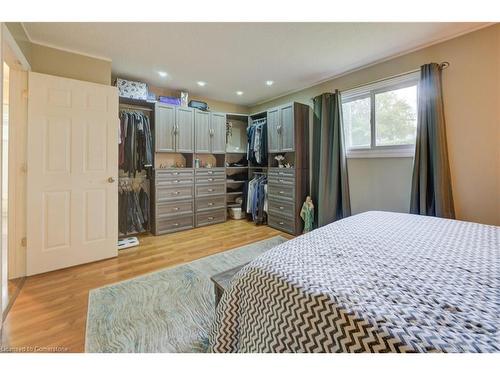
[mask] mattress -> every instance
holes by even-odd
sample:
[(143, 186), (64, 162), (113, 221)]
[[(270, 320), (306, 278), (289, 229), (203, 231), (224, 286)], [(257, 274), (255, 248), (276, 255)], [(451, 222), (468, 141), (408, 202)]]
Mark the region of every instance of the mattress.
[(382, 212), (366, 212), (336, 222), (284, 243), (270, 250), (243, 268), (235, 277), (230, 288), (219, 303), (213, 329), (210, 336), (210, 345), (214, 352), (500, 352), (500, 228), (476, 223), (405, 214)]

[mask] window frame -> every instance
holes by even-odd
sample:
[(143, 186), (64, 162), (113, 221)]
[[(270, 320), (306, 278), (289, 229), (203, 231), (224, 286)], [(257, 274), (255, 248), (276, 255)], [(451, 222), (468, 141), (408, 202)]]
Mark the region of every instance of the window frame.
[[(343, 104), (362, 99), (370, 98), (370, 147), (346, 147), (347, 158), (389, 157), (414, 157), (415, 149), (415, 144), (385, 145), (376, 145), (376, 111), (375, 95), (416, 85), (417, 89), (417, 117), (418, 115), (418, 102), (419, 72), (413, 72), (396, 77), (379, 81), (341, 92), (342, 106)], [(344, 139), (346, 138), (346, 128), (344, 127), (343, 131)]]

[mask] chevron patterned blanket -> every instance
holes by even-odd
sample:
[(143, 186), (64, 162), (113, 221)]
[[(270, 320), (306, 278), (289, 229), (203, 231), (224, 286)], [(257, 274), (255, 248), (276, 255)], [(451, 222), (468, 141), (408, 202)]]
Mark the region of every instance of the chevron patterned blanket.
[(218, 307), (213, 329), (210, 336), (211, 350), (217, 352), (500, 352), (500, 228), (481, 224), (414, 215), (383, 212), (366, 212), (334, 223), (284, 243), (270, 250), (246, 266), (236, 275), (231, 287), (224, 295)]

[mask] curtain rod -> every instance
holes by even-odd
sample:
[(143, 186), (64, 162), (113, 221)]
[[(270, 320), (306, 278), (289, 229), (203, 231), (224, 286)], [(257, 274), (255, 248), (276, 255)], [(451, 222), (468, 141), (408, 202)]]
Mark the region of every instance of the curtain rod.
[[(416, 69), (398, 74), (392, 76), (362, 84), (357, 85), (343, 90), (341, 91), (347, 91), (355, 89), (361, 87), (373, 84), (387, 80), (395, 78), (409, 74), (419, 72), (421, 68), (417, 68), (419, 69)], [(450, 66), (450, 62), (445, 61), (439, 64), (439, 66), (440, 70), (444, 70)], [(309, 100), (314, 101), (314, 97)]]

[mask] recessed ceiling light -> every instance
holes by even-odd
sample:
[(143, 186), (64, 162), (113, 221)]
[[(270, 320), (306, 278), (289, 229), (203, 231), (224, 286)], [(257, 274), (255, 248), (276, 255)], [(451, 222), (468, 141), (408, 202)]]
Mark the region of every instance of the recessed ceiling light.
[(166, 77), (167, 75), (167, 73), (163, 71), (159, 71), (158, 73), (160, 76), (161, 77)]
[(198, 81), (197, 84), (198, 86), (203, 87), (206, 85), (206, 82), (202, 81)]
[(271, 80), (267, 80), (266, 83), (267, 86), (272, 86), (274, 83), (275, 82)]
[(236, 94), (239, 96), (243, 95), (243, 91), (236, 91)]

